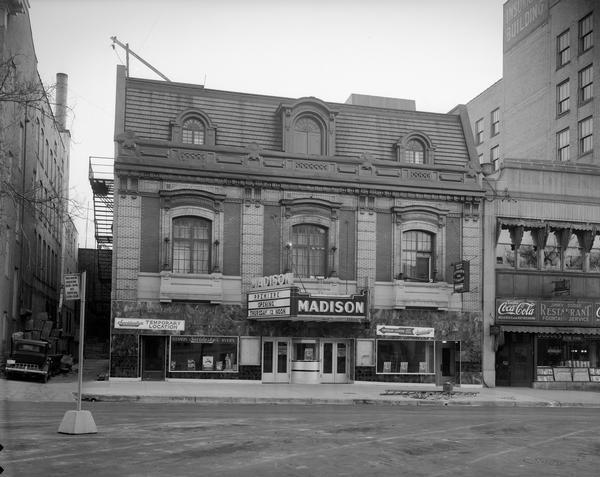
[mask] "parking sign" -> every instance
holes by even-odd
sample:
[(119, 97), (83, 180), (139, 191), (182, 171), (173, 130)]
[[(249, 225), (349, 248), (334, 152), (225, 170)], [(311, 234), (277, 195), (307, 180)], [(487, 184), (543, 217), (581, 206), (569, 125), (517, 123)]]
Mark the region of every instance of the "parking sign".
[(80, 274), (70, 274), (64, 276), (64, 282), (65, 300), (80, 300)]

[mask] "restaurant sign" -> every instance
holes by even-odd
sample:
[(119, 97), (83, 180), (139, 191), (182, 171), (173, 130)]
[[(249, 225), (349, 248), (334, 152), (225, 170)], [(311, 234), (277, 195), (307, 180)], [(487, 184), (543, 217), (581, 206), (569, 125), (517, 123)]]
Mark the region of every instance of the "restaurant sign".
[(532, 324), (548, 326), (600, 326), (600, 302), (582, 301), (563, 301), (516, 299), (496, 299), (496, 324), (521, 324), (528, 325)]
[(163, 331), (184, 331), (185, 327), (185, 320), (169, 320), (155, 319), (133, 318), (124, 318), (116, 317), (114, 323), (114, 329), (135, 329), (140, 330)]

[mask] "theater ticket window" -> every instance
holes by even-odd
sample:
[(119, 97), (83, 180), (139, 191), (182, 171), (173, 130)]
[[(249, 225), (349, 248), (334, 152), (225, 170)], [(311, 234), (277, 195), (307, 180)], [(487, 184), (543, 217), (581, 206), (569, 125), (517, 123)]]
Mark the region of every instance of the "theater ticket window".
[(171, 337), (170, 356), (170, 371), (175, 373), (180, 372), (237, 372), (238, 368), (238, 337), (176, 336)]
[(430, 341), (388, 340), (377, 340), (377, 374), (434, 374), (434, 342)]

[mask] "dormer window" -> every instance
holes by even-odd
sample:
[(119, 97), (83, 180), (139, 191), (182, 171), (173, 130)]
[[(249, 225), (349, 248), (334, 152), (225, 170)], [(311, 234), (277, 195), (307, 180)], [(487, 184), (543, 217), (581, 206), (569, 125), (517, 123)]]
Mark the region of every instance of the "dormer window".
[(293, 149), (293, 153), (298, 153), (311, 155), (320, 155), (323, 153), (322, 149), (322, 132), (319, 123), (314, 119), (309, 116), (302, 116), (296, 120), (294, 126)]
[(407, 143), (405, 151), (405, 162), (409, 163), (418, 164), (424, 164), (425, 150), (424, 146), (420, 141), (416, 139), (412, 139)]
[(196, 146), (200, 145), (211, 146), (216, 145), (216, 128), (206, 114), (200, 110), (196, 109), (191, 109), (181, 112), (171, 123), (171, 140), (175, 142)]
[(399, 139), (394, 145), (396, 149), (396, 157), (399, 162), (410, 164), (434, 164), (434, 154), (435, 148), (428, 136), (421, 132), (417, 131), (413, 131)]
[(182, 126), (182, 143), (189, 144), (200, 145), (204, 144), (205, 128), (203, 123), (199, 120), (195, 118), (185, 120)]

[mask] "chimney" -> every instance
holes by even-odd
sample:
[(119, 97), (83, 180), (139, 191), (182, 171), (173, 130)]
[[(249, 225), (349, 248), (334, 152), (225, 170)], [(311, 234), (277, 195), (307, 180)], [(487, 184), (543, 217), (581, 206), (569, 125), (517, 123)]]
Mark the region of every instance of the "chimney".
[(56, 78), (56, 95), (55, 118), (57, 122), (59, 127), (62, 131), (66, 131), (67, 107), (67, 95), (68, 75), (64, 73), (57, 73)]

